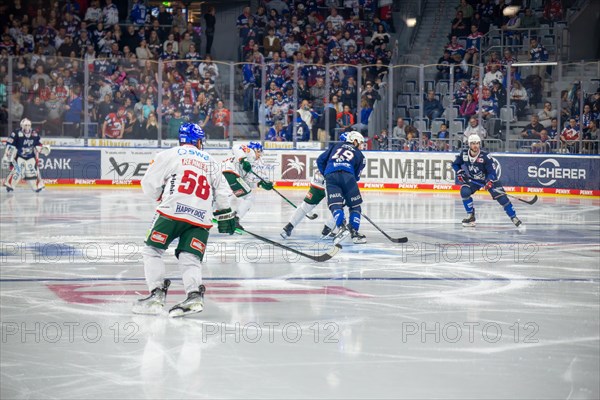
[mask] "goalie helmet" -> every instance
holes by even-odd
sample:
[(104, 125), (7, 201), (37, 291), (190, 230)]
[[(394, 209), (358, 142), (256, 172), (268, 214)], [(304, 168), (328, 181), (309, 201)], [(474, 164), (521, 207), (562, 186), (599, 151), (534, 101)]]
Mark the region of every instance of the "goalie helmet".
[(263, 151), (263, 145), (259, 142), (255, 141), (251, 141), (250, 143), (249, 141), (248, 148), (249, 148), (256, 151), (257, 152), (262, 153)]
[(26, 118), (24, 118), (20, 123), (21, 130), (27, 135), (31, 134), (32, 130), (32, 124), (30, 120)]
[(356, 131), (352, 131), (348, 133), (347, 136), (346, 142), (354, 144), (354, 141), (358, 141), (358, 145), (360, 146), (360, 145), (365, 142), (364, 137), (360, 132)]
[(203, 141), (205, 137), (205, 134), (202, 128), (196, 124), (192, 123), (185, 123), (180, 126), (179, 131), (179, 140), (180, 144), (189, 144), (196, 145), (199, 141)]
[(469, 145), (472, 143), (481, 143), (481, 139), (479, 135), (475, 134), (473, 134), (468, 137), (468, 143)]

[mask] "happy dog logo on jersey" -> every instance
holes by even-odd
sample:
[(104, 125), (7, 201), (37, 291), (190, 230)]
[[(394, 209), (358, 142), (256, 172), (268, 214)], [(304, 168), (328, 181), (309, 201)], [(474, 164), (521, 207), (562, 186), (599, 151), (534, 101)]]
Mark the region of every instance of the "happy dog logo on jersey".
[(282, 169), (281, 178), (291, 180), (299, 180), (306, 179), (306, 155), (287, 155), (285, 153), (282, 157)]
[(586, 170), (577, 168), (562, 168), (558, 160), (552, 158), (542, 161), (538, 167), (534, 166), (529, 166), (527, 170), (528, 172), (528, 177), (537, 179), (540, 184), (544, 186), (550, 186), (556, 183), (558, 179), (571, 179), (575, 180), (586, 179)]
[(206, 212), (206, 210), (197, 209), (186, 205), (181, 203), (177, 203), (176, 206), (175, 214), (186, 214), (191, 216), (197, 219), (202, 220), (204, 219)]

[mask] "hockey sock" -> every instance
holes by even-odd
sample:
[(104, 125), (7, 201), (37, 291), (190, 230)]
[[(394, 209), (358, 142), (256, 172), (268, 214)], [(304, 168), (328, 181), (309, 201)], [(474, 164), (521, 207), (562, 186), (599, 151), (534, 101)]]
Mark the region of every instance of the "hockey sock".
[(339, 227), (343, 225), (345, 221), (345, 217), (343, 209), (335, 209), (337, 210), (332, 210), (333, 218), (334, 218), (336, 227)]
[(290, 223), (295, 227), (299, 225), (301, 221), (305, 218), (305, 215), (311, 212), (316, 206), (316, 204), (314, 205), (309, 204), (303, 201), (297, 209), (296, 209), (289, 222)]
[(146, 245), (141, 251), (143, 256), (145, 277), (149, 291), (152, 291), (154, 288), (163, 286), (165, 270), (165, 265), (162, 256), (165, 250)]
[(349, 221), (352, 228), (356, 231), (358, 231), (360, 226), (361, 218), (360, 210), (352, 210), (350, 213)]
[(193, 254), (185, 252), (180, 252), (178, 259), (178, 265), (180, 270), (185, 291), (187, 293), (198, 290), (198, 286), (202, 284), (201, 261), (199, 257)]
[(473, 201), (474, 200), (470, 197), (466, 199), (462, 199), (464, 207), (467, 213), (470, 214), (474, 212)]
[(245, 214), (249, 211), (254, 202), (254, 197), (253, 193), (250, 193), (245, 196), (238, 198), (238, 202), (236, 212), (237, 216), (241, 219), (243, 218)]
[(506, 213), (509, 217), (510, 218), (512, 218), (516, 216), (516, 212), (514, 209), (512, 204), (506, 195), (503, 195), (496, 199), (499, 204), (502, 205)]

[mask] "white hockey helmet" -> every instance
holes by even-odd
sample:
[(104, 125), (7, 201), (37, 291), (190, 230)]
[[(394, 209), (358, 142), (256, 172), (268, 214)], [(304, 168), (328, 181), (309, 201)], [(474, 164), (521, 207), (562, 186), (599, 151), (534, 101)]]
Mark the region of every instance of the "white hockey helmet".
[(25, 118), (20, 122), (21, 130), (25, 133), (30, 133), (31, 131), (32, 124), (30, 120), (26, 118)]
[(481, 143), (481, 139), (479, 135), (475, 134), (473, 134), (468, 137), (468, 143), (469, 145), (472, 143)]
[(364, 137), (360, 132), (356, 131), (352, 131), (347, 134), (346, 142), (351, 143), (353, 144), (355, 140), (358, 141), (358, 145), (360, 146), (365, 141)]

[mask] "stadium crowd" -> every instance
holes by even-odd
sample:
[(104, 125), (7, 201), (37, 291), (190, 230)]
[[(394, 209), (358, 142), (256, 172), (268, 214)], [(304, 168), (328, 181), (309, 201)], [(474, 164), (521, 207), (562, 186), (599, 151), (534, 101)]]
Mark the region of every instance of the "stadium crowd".
[[(210, 55), (215, 29), (215, 7), (209, 6), (203, 10), (203, 29), (198, 21), (188, 23), (183, 5), (175, 1), (168, 10), (162, 3), (154, 13), (142, 0), (134, 0), (132, 8), (125, 10), (111, 0), (93, 0), (86, 6), (71, 0), (30, 2), (26, 5), (19, 0), (1, 7), (2, 39), (0, 46), (0, 99), (2, 120), (5, 124), (10, 113), (14, 124), (26, 116), (44, 136), (80, 136), (109, 138), (156, 139), (160, 124), (163, 138), (176, 138), (179, 126), (185, 121), (197, 122), (206, 129), (209, 137), (227, 137), (231, 114), (219, 86), (219, 68)], [(263, 2), (253, 14), (248, 6), (237, 20), (241, 56), (251, 63), (242, 68), (244, 106), (248, 112), (253, 108), (262, 108), (260, 119), (264, 124), (264, 134), (279, 126), (287, 127), (295, 113), (302, 122), (300, 140), (316, 139), (317, 128), (326, 116), (332, 120), (332, 138), (335, 127), (348, 129), (356, 124), (358, 90), (365, 105), (361, 122), (366, 125), (369, 109), (379, 97), (376, 89), (385, 75), (391, 56), (389, 48), (391, 16), (390, 6), (379, 8), (376, 0), (335, 2), (331, 0), (295, 1), (272, 0)], [(262, 63), (267, 63), (267, 102), (255, 107), (262, 94), (253, 88), (260, 88)], [(349, 64), (332, 72), (330, 93), (324, 93), (325, 63)], [(289, 91), (293, 86), (293, 62), (304, 65), (298, 73), (298, 101), (295, 105)], [(363, 70), (364, 88), (357, 88), (356, 64), (373, 64)], [(10, 109), (8, 105), (9, 69), (12, 73)], [(88, 133), (83, 131), (84, 113), (89, 115)], [(291, 140), (288, 135), (268, 137), (274, 140)], [(162, 76), (158, 77), (158, 60), (163, 60)]]

